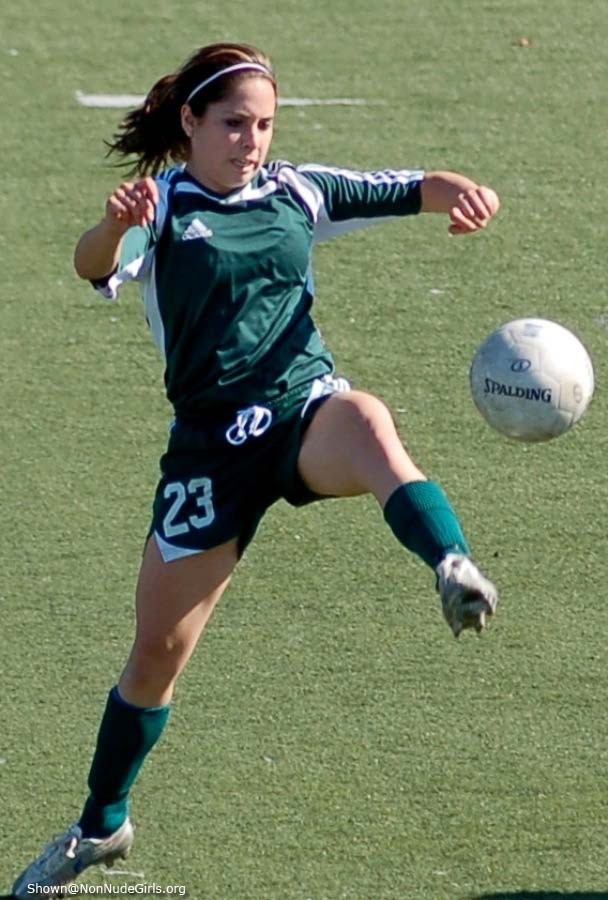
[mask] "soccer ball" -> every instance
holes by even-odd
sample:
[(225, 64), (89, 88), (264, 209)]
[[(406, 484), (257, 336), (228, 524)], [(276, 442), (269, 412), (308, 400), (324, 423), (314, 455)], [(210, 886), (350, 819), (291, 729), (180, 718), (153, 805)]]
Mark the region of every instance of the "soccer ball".
[(589, 355), (580, 340), (566, 328), (555, 322), (537, 318), (526, 318), (508, 322), (489, 335), (477, 349), (470, 370), (470, 380), (472, 395), (478, 410), (490, 425), (502, 434), (517, 440), (531, 442), (547, 441), (564, 433), (580, 419), (590, 402), (594, 388), (594, 373)]

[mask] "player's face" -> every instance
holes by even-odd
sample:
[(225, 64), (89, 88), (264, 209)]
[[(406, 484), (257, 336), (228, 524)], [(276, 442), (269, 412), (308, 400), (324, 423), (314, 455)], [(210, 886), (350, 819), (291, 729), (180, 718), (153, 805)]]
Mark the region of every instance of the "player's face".
[(200, 119), (193, 116), (189, 106), (182, 108), (182, 124), (190, 139), (190, 156), (187, 163), (188, 170), (205, 186), (218, 193), (226, 193), (242, 187), (252, 180), (266, 160), (272, 138), (276, 101), (275, 91), (271, 82), (266, 77), (249, 77), (239, 81), (232, 92), (224, 99), (207, 107)]

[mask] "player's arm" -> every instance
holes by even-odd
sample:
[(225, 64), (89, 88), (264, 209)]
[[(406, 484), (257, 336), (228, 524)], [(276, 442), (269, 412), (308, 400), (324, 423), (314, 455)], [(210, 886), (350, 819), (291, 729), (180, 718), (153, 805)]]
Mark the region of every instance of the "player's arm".
[(285, 163), (281, 175), (283, 180), (291, 186), (305, 206), (309, 207), (314, 223), (314, 241), (319, 242), (378, 223), (389, 221), (396, 217), (412, 215), (420, 213), (421, 199), (420, 185), (425, 172), (421, 170), (402, 170), (360, 171), (315, 164), (304, 164), (295, 168)]
[(451, 234), (468, 234), (485, 227), (498, 210), (500, 205), (497, 194), (491, 188), (477, 184), (469, 178), (458, 173), (446, 171), (433, 171), (425, 173), (421, 186), (422, 205), (421, 212), (449, 213), (451, 223), (449, 230)]
[(107, 200), (105, 216), (98, 224), (83, 234), (78, 243), (75, 252), (74, 263), (77, 274), (82, 278), (94, 281), (103, 279), (115, 270), (119, 262), (123, 239), (128, 230), (135, 226), (146, 226), (153, 222), (158, 198), (158, 188), (153, 178), (146, 178), (135, 183), (125, 182), (118, 187)]

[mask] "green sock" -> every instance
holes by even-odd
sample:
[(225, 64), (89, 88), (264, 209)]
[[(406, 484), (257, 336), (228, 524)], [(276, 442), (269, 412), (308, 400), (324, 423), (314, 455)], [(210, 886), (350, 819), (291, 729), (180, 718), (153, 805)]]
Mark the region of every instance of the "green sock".
[(142, 708), (131, 705), (121, 698), (115, 686), (110, 692), (100, 727), (95, 751), (87, 783), (91, 792), (86, 802), (79, 823), (84, 837), (106, 837), (121, 827), (128, 815), (128, 795), (146, 756), (158, 740), (167, 722), (170, 706)]
[(401, 485), (390, 496), (384, 507), (384, 517), (401, 544), (416, 554), (434, 569), (449, 551), (469, 555), (469, 548), (458, 518), (442, 488), (437, 483), (430, 481), (417, 481)]

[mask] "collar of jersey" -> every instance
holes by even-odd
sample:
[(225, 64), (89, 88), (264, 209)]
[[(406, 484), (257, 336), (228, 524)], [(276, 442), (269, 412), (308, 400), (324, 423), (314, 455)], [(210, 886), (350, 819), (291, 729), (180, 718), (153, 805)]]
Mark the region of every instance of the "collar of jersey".
[(276, 191), (277, 185), (274, 180), (270, 180), (264, 167), (252, 180), (243, 187), (226, 194), (220, 194), (206, 187), (189, 173), (185, 169), (181, 170), (179, 179), (175, 189), (176, 193), (191, 193), (200, 194), (222, 205), (230, 205), (260, 199)]

